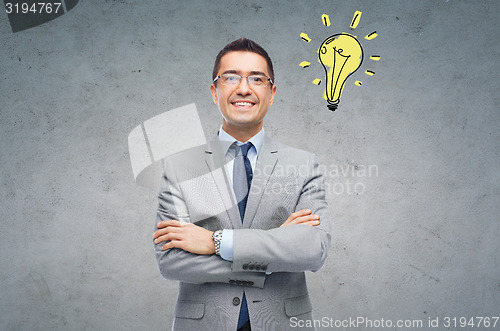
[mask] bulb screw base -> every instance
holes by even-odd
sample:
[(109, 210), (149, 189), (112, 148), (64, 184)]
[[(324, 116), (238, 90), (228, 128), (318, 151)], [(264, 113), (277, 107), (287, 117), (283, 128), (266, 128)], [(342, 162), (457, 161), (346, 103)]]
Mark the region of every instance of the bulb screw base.
[(337, 110), (338, 106), (338, 103), (334, 104), (328, 104), (327, 106), (329, 110), (333, 111)]

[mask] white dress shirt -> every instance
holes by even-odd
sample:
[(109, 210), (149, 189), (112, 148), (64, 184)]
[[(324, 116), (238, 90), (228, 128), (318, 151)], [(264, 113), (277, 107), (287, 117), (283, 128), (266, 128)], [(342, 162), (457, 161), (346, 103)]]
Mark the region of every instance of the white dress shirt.
[[(258, 155), (261, 149), (264, 138), (264, 129), (262, 128), (257, 134), (250, 138), (247, 142), (251, 142), (252, 146), (249, 150), (247, 156), (251, 164), (252, 170), (254, 173)], [(233, 255), (233, 229), (223, 229), (220, 250), (220, 255), (224, 260), (232, 261)], [(226, 152), (226, 159), (230, 161), (225, 166), (225, 170), (232, 186), (233, 180), (233, 174), (234, 160), (236, 152), (235, 146), (231, 144)], [(218, 136), (220, 141), (224, 141), (235, 142), (239, 145), (244, 144), (233, 137), (223, 130), (221, 125)]]

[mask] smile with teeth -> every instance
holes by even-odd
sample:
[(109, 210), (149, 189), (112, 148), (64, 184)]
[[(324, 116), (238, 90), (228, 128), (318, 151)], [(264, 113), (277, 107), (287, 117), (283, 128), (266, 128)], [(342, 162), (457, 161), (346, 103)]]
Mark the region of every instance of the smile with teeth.
[(235, 106), (245, 106), (249, 107), (254, 105), (254, 103), (250, 102), (239, 101), (237, 102), (231, 103)]

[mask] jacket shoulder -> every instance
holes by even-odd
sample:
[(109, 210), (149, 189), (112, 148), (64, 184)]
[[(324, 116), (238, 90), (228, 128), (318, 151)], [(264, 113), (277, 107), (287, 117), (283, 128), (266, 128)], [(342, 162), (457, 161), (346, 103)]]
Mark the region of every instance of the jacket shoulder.
[(297, 161), (300, 160), (304, 160), (311, 161), (315, 159), (315, 154), (305, 150), (294, 147), (276, 140), (269, 138), (269, 140), (274, 146), (276, 150), (279, 154), (280, 159), (285, 157), (286, 159), (291, 158)]

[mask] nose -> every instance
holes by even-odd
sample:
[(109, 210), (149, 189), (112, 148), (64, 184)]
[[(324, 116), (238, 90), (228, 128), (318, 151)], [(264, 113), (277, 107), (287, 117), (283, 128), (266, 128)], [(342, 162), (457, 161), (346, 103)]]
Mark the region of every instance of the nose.
[(248, 81), (246, 77), (242, 77), (240, 83), (239, 83), (237, 88), (236, 93), (240, 95), (248, 95), (252, 93), (252, 91), (248, 83)]

